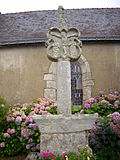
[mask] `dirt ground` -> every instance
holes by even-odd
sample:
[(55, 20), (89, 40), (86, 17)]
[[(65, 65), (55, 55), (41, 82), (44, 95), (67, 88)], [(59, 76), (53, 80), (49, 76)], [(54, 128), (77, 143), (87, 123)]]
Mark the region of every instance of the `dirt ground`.
[(23, 154), (21, 155), (20, 155), (12, 157), (0, 157), (0, 160), (26, 160), (24, 159), (28, 156), (24, 154)]

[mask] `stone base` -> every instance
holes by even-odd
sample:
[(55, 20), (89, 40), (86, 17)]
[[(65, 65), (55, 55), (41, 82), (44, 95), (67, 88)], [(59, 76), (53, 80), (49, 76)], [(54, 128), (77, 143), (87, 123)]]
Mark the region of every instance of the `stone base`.
[(97, 115), (81, 115), (77, 116), (73, 115), (66, 117), (62, 115), (54, 115), (42, 116), (37, 115), (33, 116), (33, 118), (38, 124), (40, 131), (41, 135), (40, 140), (40, 148), (41, 152), (48, 150), (61, 154), (63, 153), (61, 152), (67, 152), (72, 151), (77, 152), (79, 147), (83, 148), (88, 142), (87, 135), (87, 131), (91, 129), (93, 124), (97, 118)]
[(51, 134), (41, 134), (41, 139), (40, 144), (41, 142), (40, 149), (42, 152), (48, 150), (52, 151), (53, 152), (57, 153), (61, 155), (64, 152), (68, 152), (70, 151), (77, 152), (79, 147), (82, 148), (85, 146), (86, 142), (86, 136), (85, 132), (79, 132), (81, 133), (77, 132), (79, 133), (67, 133), (67, 134), (65, 133), (61, 134), (63, 133)]

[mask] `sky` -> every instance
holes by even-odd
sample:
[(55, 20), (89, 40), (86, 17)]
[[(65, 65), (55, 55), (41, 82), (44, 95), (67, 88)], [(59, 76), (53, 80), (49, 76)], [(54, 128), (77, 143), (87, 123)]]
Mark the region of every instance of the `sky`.
[(120, 0), (0, 0), (0, 11), (2, 14), (7, 13), (23, 12), (26, 11), (44, 10), (49, 10), (58, 9), (58, 6), (61, 5), (66, 9), (68, 9), (75, 8), (73, 9), (82, 8), (105, 8), (120, 7)]

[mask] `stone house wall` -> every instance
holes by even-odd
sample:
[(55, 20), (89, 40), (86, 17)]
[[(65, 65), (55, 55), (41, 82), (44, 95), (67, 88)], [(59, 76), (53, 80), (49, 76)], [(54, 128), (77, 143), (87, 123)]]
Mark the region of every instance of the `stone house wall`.
[[(4, 47), (0, 48), (0, 96), (5, 97), (8, 101), (13, 103), (20, 102), (22, 103), (27, 102), (31, 102), (33, 98), (43, 97), (49, 95), (55, 98), (56, 96), (56, 69), (55, 64), (49, 61), (46, 55), (46, 50), (44, 46), (34, 45), (35, 46), (29, 45), (31, 46), (22, 46)], [(88, 98), (92, 95), (94, 96), (100, 90), (106, 90), (110, 88), (116, 88), (120, 91), (120, 47), (119, 43), (84, 43), (83, 41), (82, 55), (79, 60), (81, 67), (82, 73), (83, 95), (84, 100)]]

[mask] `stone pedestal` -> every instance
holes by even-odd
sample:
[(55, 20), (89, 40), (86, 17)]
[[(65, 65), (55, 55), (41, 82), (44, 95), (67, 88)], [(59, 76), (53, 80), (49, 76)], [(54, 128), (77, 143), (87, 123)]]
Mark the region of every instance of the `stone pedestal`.
[(38, 124), (41, 135), (40, 140), (40, 151), (42, 152), (48, 150), (61, 154), (63, 153), (61, 152), (67, 152), (72, 151), (77, 152), (79, 147), (83, 148), (88, 142), (87, 137), (86, 131), (87, 131), (92, 128), (93, 123), (94, 123), (97, 118), (97, 116), (95, 115), (84, 115), (74, 116), (76, 115), (67, 116), (67, 117), (63, 115), (54, 115), (41, 116), (37, 115), (32, 118), (38, 123)]

